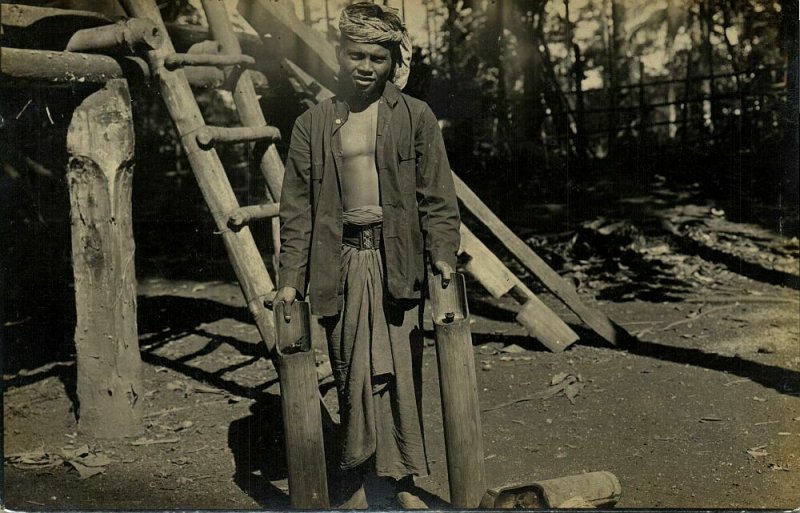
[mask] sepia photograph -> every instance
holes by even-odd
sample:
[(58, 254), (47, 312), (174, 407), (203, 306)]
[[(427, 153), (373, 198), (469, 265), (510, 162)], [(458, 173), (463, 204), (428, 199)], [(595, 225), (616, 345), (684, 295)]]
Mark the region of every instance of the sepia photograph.
[(800, 510), (800, 120), (798, 0), (0, 0), (0, 358), (2, 362), (3, 458), (0, 506), (10, 511), (371, 510)]

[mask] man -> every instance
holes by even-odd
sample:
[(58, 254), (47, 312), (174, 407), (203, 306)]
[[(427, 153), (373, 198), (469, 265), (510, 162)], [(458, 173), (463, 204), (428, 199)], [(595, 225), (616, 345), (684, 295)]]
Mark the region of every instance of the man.
[[(427, 284), (426, 260), (448, 282), (456, 262), (460, 222), (452, 176), (437, 120), (427, 104), (400, 93), (408, 77), (411, 51), (409, 35), (394, 9), (365, 2), (347, 6), (340, 17), (341, 44), (336, 53), (340, 67), (338, 96), (317, 105), (299, 117), (292, 132), (281, 201), (281, 245), (278, 300), (290, 304), (308, 290), (312, 312), (322, 317), (339, 396), (342, 435), (340, 467), (362, 477), (367, 471), (396, 481), (402, 490), (396, 495), (401, 507), (426, 506), (407, 491), (414, 476), (428, 475), (420, 412), (423, 292)], [(368, 507), (362, 485), (343, 506), (350, 508)]]

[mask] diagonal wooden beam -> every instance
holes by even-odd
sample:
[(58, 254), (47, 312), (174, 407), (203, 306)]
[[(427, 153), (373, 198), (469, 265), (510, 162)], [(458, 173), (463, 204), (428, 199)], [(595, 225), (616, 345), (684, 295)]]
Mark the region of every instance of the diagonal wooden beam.
[(546, 288), (574, 312), (583, 322), (604, 339), (612, 344), (617, 345), (624, 341), (633, 338), (624, 329), (616, 324), (600, 311), (585, 304), (579, 297), (576, 290), (550, 267), (523, 241), (512, 232), (479, 198), (458, 176), (453, 173), (454, 180), (458, 197), (471, 213), (488, 227), (510, 252), (544, 284)]
[(261, 34), (269, 34), (280, 42), (281, 54), (296, 62), (325, 87), (335, 90), (338, 67), (334, 47), (322, 33), (307, 25), (295, 15), (292, 3), (286, 0), (240, 0), (237, 7), (241, 15)]

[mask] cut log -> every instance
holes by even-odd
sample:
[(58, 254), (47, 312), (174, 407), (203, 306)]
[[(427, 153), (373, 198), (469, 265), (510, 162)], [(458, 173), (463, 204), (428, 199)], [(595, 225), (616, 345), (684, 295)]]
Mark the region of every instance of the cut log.
[(89, 436), (107, 438), (133, 436), (143, 432), (142, 417), (143, 394), (136, 317), (136, 286), (131, 208), (132, 177), (134, 153), (134, 132), (128, 87), (126, 81), (114, 79), (108, 82), (105, 87), (86, 98), (73, 114), (67, 137), (69, 157), (67, 176), (70, 195), (70, 214), (72, 229), (72, 250), (77, 316), (75, 339), (77, 359), (77, 392), (79, 403), (79, 431)]
[(336, 79), (339, 67), (336, 59), (335, 50), (322, 33), (307, 25), (295, 15), (292, 3), (286, 0), (277, 1), (271, 0), (247, 0), (238, 2), (237, 10), (261, 34), (269, 34), (280, 42), (282, 55), (291, 59), (313, 76), (324, 86), (332, 90), (336, 90)]
[(458, 197), (469, 211), (490, 229), (493, 233), (516, 258), (544, 284), (546, 288), (569, 307), (585, 323), (596, 333), (611, 344), (616, 345), (632, 338), (625, 330), (616, 324), (600, 311), (585, 304), (581, 301), (574, 287), (562, 278), (552, 269), (523, 241), (512, 232), (479, 198), (457, 175), (453, 173), (454, 180)]
[[(150, 72), (144, 60), (134, 57), (113, 58), (109, 56), (79, 53), (21, 49), (2, 47), (0, 51), (0, 84), (5, 87), (46, 86), (66, 86), (72, 88), (79, 86), (95, 87), (104, 84), (110, 79), (127, 78), (132, 82), (150, 82)], [(208, 67), (184, 69), (188, 81), (193, 87), (202, 88), (220, 87), (226, 82), (223, 70)], [(257, 88), (261, 89), (265, 87), (267, 82), (263, 74), (252, 72)]]

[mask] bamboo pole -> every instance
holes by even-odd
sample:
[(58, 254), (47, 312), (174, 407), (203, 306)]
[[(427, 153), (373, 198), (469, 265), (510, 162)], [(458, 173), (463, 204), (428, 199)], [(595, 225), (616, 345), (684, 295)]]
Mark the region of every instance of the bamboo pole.
[(131, 206), (134, 134), (130, 95), (126, 81), (117, 79), (108, 82), (105, 87), (86, 98), (74, 112), (67, 136), (67, 149), (70, 155), (67, 173), (72, 231), (72, 249), (77, 317), (75, 336), (77, 363), (77, 393), (80, 406), (79, 431), (92, 437), (109, 438), (133, 436), (143, 432), (142, 416), (143, 394), (136, 317), (136, 286)]
[(312, 339), (309, 303), (296, 300), (291, 307), (291, 319), (287, 322), (284, 317), (284, 302), (275, 303), (276, 353), (279, 371), (290, 498), (292, 508), (311, 509), (325, 509), (329, 507), (326, 468), (318, 385)]
[[(148, 59), (154, 74), (158, 79), (162, 96), (181, 138), (181, 143), (222, 238), (246, 300), (262, 339), (270, 353), (274, 347), (274, 327), (271, 315), (264, 304), (272, 295), (274, 287), (249, 228), (245, 227), (235, 231), (228, 228), (228, 213), (236, 210), (239, 206), (218, 155), (214, 149), (205, 150), (198, 147), (194, 133), (206, 126), (183, 70), (167, 71), (163, 65), (164, 59), (175, 52), (172, 42), (167, 39), (159, 49), (148, 52)], [(136, 0), (123, 0), (124, 7), (130, 15), (150, 19), (166, 32), (159, 10), (154, 1)]]
[(446, 288), (442, 286), (441, 276), (437, 275), (430, 280), (429, 284), (434, 326), (444, 429), (450, 496), (450, 503), (457, 508), (477, 508), (486, 489), (481, 422), (474, 363), (474, 359), (464, 278), (462, 274), (455, 274)]

